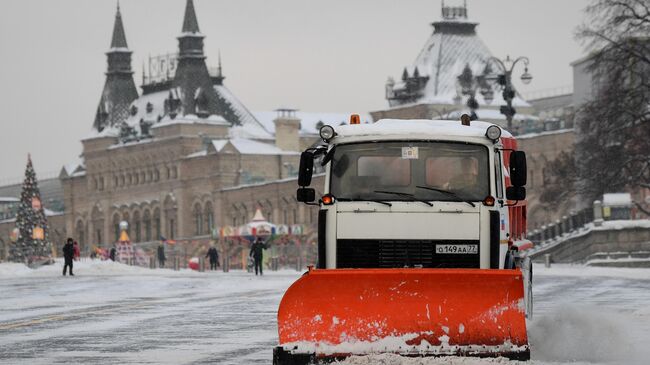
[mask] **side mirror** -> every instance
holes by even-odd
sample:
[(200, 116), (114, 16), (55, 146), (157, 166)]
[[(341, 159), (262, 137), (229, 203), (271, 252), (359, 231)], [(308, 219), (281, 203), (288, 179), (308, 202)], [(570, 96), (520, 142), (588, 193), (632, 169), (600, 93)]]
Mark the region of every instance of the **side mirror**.
[(510, 173), (510, 180), (512, 185), (516, 187), (522, 187), (526, 185), (527, 179), (527, 172), (526, 157), (525, 152), (521, 151), (512, 151), (510, 155), (509, 167)]
[(302, 152), (300, 160), (298, 176), (298, 185), (302, 187), (309, 186), (311, 182), (313, 172), (314, 156), (313, 152), (306, 151)]
[(518, 201), (525, 200), (526, 196), (526, 191), (525, 187), (521, 186), (512, 186), (506, 188), (506, 198), (509, 200), (513, 200)]
[(311, 188), (306, 188), (302, 187), (302, 188), (297, 189), (297, 192), (296, 197), (297, 201), (305, 203), (309, 203), (315, 201), (315, 189)]

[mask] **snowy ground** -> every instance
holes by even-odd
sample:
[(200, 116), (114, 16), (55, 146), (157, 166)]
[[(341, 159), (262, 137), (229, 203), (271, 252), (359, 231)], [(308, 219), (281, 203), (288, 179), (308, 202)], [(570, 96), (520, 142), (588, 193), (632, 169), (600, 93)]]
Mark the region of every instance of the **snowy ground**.
[[(283, 292), (300, 274), (293, 271), (274, 272), (260, 278), (243, 272), (217, 273), (140, 269), (113, 263), (96, 261), (77, 264), (75, 278), (60, 276), (61, 264), (36, 270), (13, 264), (0, 264), (0, 364), (48, 364), (65, 363), (110, 364), (145, 363), (154, 364), (271, 364), (271, 348), (277, 343), (275, 312)], [(558, 266), (546, 270), (538, 265), (535, 269), (535, 318), (528, 324), (534, 364), (647, 364), (650, 357), (650, 269), (623, 269)], [(347, 359), (344, 364), (517, 364), (503, 359), (403, 359), (388, 355)]]

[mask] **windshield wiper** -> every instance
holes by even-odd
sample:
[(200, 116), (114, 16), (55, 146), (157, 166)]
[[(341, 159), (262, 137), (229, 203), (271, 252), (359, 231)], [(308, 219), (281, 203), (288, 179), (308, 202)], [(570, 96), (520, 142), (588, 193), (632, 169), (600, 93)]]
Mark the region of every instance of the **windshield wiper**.
[(429, 206), (433, 206), (433, 204), (427, 201), (415, 198), (414, 194), (399, 192), (387, 191), (383, 191), (375, 190), (374, 193), (389, 194), (391, 194), (399, 196), (407, 197), (411, 199), (411, 201), (417, 201), (428, 205)]
[(456, 199), (458, 201), (467, 203), (473, 207), (475, 207), (475, 203), (472, 202), (472, 201), (461, 198), (460, 196), (455, 193), (451, 191), (446, 190), (432, 187), (424, 186), (415, 186), (418, 188), (434, 191), (439, 192), (452, 197)]
[(365, 201), (377, 203), (382, 204), (387, 206), (392, 207), (392, 205), (391, 203), (379, 200), (365, 199), (359, 197), (357, 198), (339, 198), (336, 200), (341, 201)]

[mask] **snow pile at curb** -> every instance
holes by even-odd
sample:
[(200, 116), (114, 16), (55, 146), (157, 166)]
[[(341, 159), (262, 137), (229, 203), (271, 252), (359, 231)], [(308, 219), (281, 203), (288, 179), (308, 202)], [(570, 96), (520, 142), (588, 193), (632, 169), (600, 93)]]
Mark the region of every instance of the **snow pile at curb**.
[[(131, 266), (112, 261), (91, 260), (87, 261), (75, 261), (73, 272), (79, 275), (86, 276), (104, 276), (127, 275), (149, 276), (152, 275), (186, 275), (195, 273), (194, 271), (187, 269), (176, 271), (169, 269), (151, 269), (135, 266)], [(0, 277), (19, 277), (30, 276), (37, 277), (61, 275), (63, 266), (62, 260), (58, 259), (51, 265), (45, 265), (36, 269), (32, 269), (23, 264), (15, 263), (0, 263)]]
[(630, 268), (608, 267), (603, 267), (587, 266), (579, 264), (574, 265), (570, 264), (553, 264), (550, 268), (546, 268), (543, 264), (534, 264), (534, 275), (546, 276), (569, 277), (605, 277), (646, 280), (650, 280), (650, 268)]

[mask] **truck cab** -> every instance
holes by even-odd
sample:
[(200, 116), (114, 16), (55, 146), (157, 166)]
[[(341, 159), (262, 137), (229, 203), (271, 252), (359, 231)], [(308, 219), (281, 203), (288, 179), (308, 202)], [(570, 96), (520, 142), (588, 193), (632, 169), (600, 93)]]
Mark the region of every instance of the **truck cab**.
[[(297, 199), (307, 204), (319, 204), (318, 268), (460, 268), (493, 269), (514, 268), (518, 246), (525, 237), (519, 226), (525, 226), (525, 153), (516, 150), (516, 141), (508, 132), (493, 124), (475, 121), (466, 126), (456, 121), (414, 120), (381, 120), (372, 124), (355, 124), (353, 116), (351, 124), (337, 127), (323, 126), (321, 130), (322, 145), (302, 153)], [(315, 164), (324, 167), (325, 178), (324, 195), (315, 203), (314, 190), (309, 187)]]

